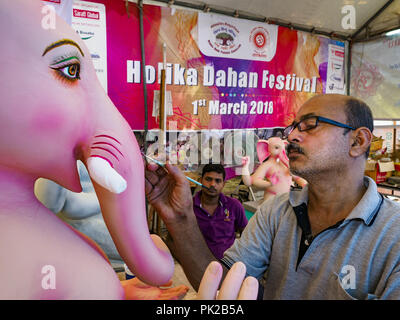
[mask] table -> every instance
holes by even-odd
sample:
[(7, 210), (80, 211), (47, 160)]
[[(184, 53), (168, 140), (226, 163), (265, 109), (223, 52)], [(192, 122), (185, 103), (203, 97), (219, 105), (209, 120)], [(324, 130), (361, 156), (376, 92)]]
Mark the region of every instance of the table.
[(381, 194), (396, 196), (400, 197), (400, 184), (391, 184), (386, 182), (382, 182), (382, 183), (377, 184), (378, 190), (378, 192), (383, 193)]

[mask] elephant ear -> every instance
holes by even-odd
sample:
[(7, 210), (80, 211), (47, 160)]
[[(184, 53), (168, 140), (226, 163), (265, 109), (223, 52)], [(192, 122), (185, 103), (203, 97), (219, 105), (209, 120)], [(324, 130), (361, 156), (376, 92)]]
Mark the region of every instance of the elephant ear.
[(260, 163), (263, 163), (264, 160), (268, 158), (270, 154), (269, 149), (269, 144), (267, 140), (259, 140), (257, 143), (257, 153)]

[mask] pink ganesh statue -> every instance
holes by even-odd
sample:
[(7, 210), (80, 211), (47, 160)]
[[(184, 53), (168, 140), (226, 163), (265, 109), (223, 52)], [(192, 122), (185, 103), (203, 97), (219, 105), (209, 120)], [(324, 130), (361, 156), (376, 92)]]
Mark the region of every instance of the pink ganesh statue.
[(307, 182), (303, 179), (290, 173), (289, 166), (289, 160), (286, 155), (285, 148), (287, 142), (278, 137), (272, 137), (267, 140), (259, 140), (257, 143), (257, 154), (260, 162), (259, 166), (252, 175), (249, 173), (250, 158), (247, 156), (242, 159), (243, 166), (242, 171), (242, 179), (245, 185), (250, 186), (255, 186), (256, 188), (264, 190), (264, 197), (259, 203), (259, 204), (271, 197), (278, 194), (288, 192), (292, 184), (293, 180), (300, 186), (304, 186)]
[[(42, 2), (37, 0), (1, 0), (0, 5), (0, 25), (2, 45), (0, 55), (2, 61), (0, 123), (0, 299), (105, 299), (138, 298), (141, 292), (148, 298), (175, 298), (187, 292), (187, 287), (173, 288), (171, 292), (160, 290), (158, 286), (169, 283), (174, 269), (174, 262), (166, 247), (159, 238), (150, 236), (146, 220), (143, 161), (138, 145), (130, 127), (107, 96), (97, 79), (88, 49), (71, 27), (60, 18), (56, 17), (56, 28), (43, 28)], [(59, 219), (36, 199), (33, 191), (35, 181), (41, 177), (49, 179), (74, 192), (81, 192), (81, 187), (76, 165), (76, 160), (81, 160), (87, 168), (94, 186), (105, 222), (119, 253), (129, 268), (141, 281), (121, 282), (101, 250), (94, 242)]]

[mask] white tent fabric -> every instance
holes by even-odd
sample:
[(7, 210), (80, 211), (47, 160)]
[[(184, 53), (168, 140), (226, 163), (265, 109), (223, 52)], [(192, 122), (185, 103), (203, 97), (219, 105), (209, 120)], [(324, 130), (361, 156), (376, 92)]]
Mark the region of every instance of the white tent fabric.
[[(208, 12), (226, 14), (246, 19), (262, 21), (268, 21), (296, 28), (300, 28), (304, 31), (309, 30), (319, 31), (324, 34), (333, 36), (348, 40), (352, 37), (353, 39), (364, 40), (380, 33), (395, 29), (400, 27), (400, 0), (283, 0), (210, 0), (206, 1), (186, 0), (182, 1), (168, 0), (148, 0), (142, 2), (146, 4), (169, 5), (180, 7), (191, 8)], [(355, 18), (355, 24), (354, 28), (349, 28), (343, 21), (349, 13), (348, 5), (354, 8)], [(366, 31), (368, 25), (368, 35)]]

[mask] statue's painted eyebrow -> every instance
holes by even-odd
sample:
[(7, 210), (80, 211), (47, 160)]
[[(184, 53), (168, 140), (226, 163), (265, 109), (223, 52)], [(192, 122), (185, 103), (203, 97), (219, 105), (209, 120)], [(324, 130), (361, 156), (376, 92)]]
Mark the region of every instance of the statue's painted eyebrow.
[(58, 41), (51, 44), (47, 47), (46, 48), (43, 53), (42, 55), (43, 57), (46, 53), (55, 48), (64, 45), (72, 45), (78, 48), (83, 57), (84, 57), (83, 51), (81, 49), (77, 43), (72, 40), (68, 39), (62, 39)]

